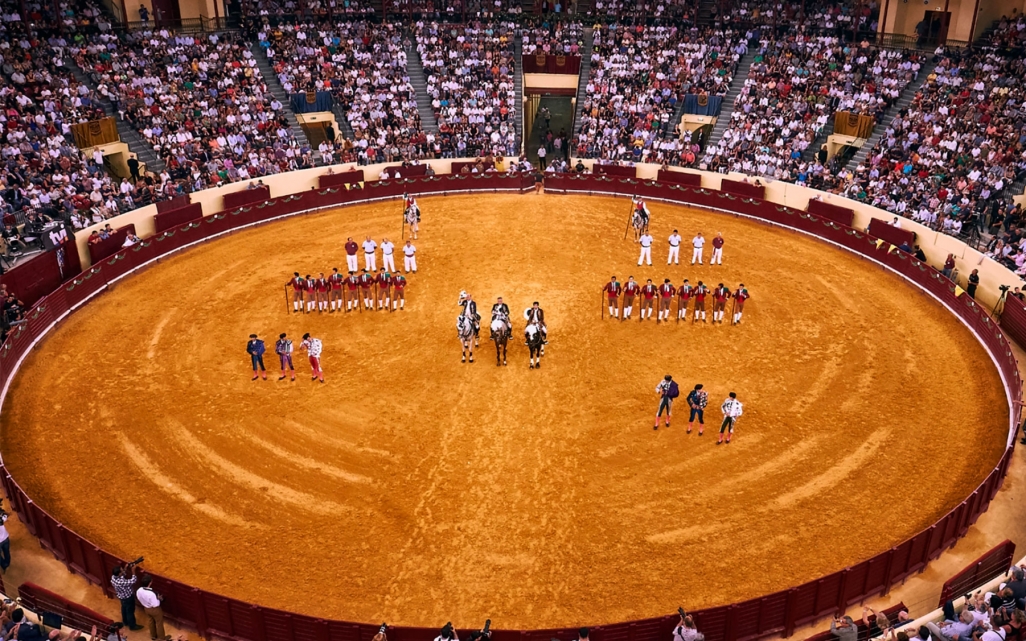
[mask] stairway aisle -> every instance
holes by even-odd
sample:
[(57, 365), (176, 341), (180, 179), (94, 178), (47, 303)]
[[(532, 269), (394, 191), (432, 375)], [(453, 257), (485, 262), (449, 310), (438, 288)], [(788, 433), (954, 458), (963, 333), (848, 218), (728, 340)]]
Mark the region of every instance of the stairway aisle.
[(917, 91), (926, 84), (926, 79), (935, 69), (938, 64), (930, 62), (919, 71), (922, 82), (914, 81), (908, 84), (899, 96), (898, 101), (880, 115), (874, 128), (873, 134), (867, 139), (859, 150), (849, 161), (845, 168), (853, 169), (867, 160), (869, 154), (879, 141), (895, 116), (910, 105)]
[[(103, 109), (106, 115), (114, 118), (121, 141), (128, 145), (130, 151), (135, 154), (138, 160), (145, 165), (146, 171), (158, 174), (165, 169), (165, 164), (159, 157), (151, 145), (128, 123), (122, 120), (111, 102), (101, 97), (98, 102)], [(66, 67), (75, 77), (78, 81), (88, 87), (95, 92), (96, 87), (89, 77), (80, 69), (73, 64)]]
[(723, 99), (720, 113), (705, 148), (708, 149), (719, 143), (730, 122), (736, 100), (747, 79), (756, 54), (754, 46), (741, 58), (728, 90)]
[(520, 155), (524, 153), (524, 119), (526, 112), (524, 100), (524, 94), (522, 52), (522, 38), (517, 35), (514, 39), (514, 72), (515, 94), (516, 116), (514, 119), (514, 124), (516, 133), (515, 146)]
[(583, 109), (583, 103), (587, 95), (587, 86), (589, 80), (594, 39), (593, 38), (593, 29), (589, 27), (584, 29), (583, 38), (583, 46), (581, 49), (581, 62), (578, 89), (577, 90), (576, 106), (572, 128), (572, 134), (579, 133), (581, 126), (581, 116)]
[(427, 133), (437, 134), (439, 130), (431, 105), (432, 101), (426, 90), (426, 78), (419, 53), (414, 42), (406, 49), (407, 59), (407, 70), (410, 78), (410, 82), (415, 92), (415, 98), (418, 112), (420, 116), (422, 129)]
[(320, 152), (313, 147), (310, 142), (292, 110), (290, 100), (259, 43), (255, 42), (250, 47), (259, 70), (269, 91), (283, 106), (283, 111), (295, 139), (301, 143), (304, 143), (311, 147), (312, 155), (316, 162), (320, 162)]

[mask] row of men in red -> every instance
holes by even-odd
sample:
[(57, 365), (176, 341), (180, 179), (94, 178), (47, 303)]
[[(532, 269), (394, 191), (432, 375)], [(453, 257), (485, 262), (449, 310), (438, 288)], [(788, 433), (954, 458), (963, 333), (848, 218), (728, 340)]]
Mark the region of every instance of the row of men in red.
[[(675, 287), (669, 279), (664, 279), (663, 284), (657, 287), (650, 278), (641, 286), (631, 275), (626, 283), (621, 285), (614, 274), (602, 290), (609, 310), (610, 318), (630, 319), (636, 298), (640, 301), (640, 321), (651, 317), (653, 309), (658, 298), (658, 311), (657, 322), (670, 320), (673, 299), (677, 298), (677, 320), (686, 320), (689, 302), (694, 298), (694, 312), (693, 321), (701, 320), (706, 323), (706, 297), (711, 295), (713, 302), (713, 322), (722, 324), (725, 314), (726, 301), (733, 299), (735, 303), (731, 323), (735, 325), (741, 322), (745, 302), (751, 297), (743, 283), (733, 292), (721, 282), (711, 291), (701, 280), (693, 287), (686, 278), (679, 287)], [(620, 312), (620, 301), (621, 295), (623, 300), (622, 318)]]
[(322, 271), (317, 278), (311, 276), (301, 277), (299, 272), (294, 272), (294, 276), (286, 284), (286, 288), (292, 287), (293, 312), (309, 312), (316, 308), (318, 312), (353, 311), (364, 309), (372, 310), (377, 309), (404, 309), (405, 303), (406, 278), (398, 272), (393, 274), (383, 267), (375, 274), (364, 268), (360, 274), (354, 273), (344, 277), (336, 267), (328, 277)]

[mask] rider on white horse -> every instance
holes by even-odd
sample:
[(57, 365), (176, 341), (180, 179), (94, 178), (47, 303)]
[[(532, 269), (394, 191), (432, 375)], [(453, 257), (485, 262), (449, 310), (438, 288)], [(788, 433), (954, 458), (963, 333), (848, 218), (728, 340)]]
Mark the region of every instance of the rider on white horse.
[(493, 333), (509, 331), (513, 328), (510, 319), (510, 314), (509, 307), (503, 301), (501, 295), (493, 306), (491, 312), (491, 320), (490, 327)]
[(547, 344), (547, 329), (545, 321), (544, 311), (540, 308), (539, 304), (536, 300), (530, 308), (526, 309), (524, 313), (524, 318), (528, 321), (529, 325), (533, 323), (537, 325), (542, 334), (543, 344)]
[(461, 290), (458, 303), (463, 309), (462, 315), (468, 317), (471, 321), (476, 333), (479, 329), (481, 316), (477, 313), (477, 305), (471, 294)]
[(641, 197), (634, 197), (632, 199), (635, 205), (635, 214), (640, 218), (641, 224), (641, 228), (647, 226), (650, 220), (650, 213), (644, 201)]
[(403, 197), (404, 203), (404, 217), (405, 221), (410, 227), (413, 234), (413, 238), (417, 240), (417, 233), (419, 230), (419, 223), (421, 219), (420, 209), (414, 197), (405, 193)]

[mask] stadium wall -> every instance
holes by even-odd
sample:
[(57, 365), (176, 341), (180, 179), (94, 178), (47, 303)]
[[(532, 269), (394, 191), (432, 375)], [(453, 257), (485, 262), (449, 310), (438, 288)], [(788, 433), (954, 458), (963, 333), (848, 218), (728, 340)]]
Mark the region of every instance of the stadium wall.
[[(884, 593), (924, 567), (959, 539), (986, 509), (1003, 482), (1013, 450), (1020, 413), (1021, 382), (1016, 361), (1006, 337), (981, 304), (957, 292), (954, 285), (934, 269), (860, 231), (823, 217), (767, 200), (745, 197), (709, 188), (624, 177), (562, 175), (549, 177), (547, 189), (554, 193), (594, 193), (624, 196), (640, 195), (650, 200), (679, 203), (752, 218), (812, 236), (857, 254), (901, 276), (949, 309), (978, 337), (997, 366), (1005, 388), (1009, 413), (1005, 452), (982, 483), (968, 497), (934, 524), (905, 542), (857, 564), (808, 583), (748, 601), (704, 609), (693, 613), (707, 641), (748, 641), (776, 634), (790, 635), (796, 627), (830, 615), (874, 595)], [(0, 383), (4, 396), (26, 355), (57, 323), (117, 281), (169, 254), (244, 228), (310, 212), (353, 204), (396, 199), (406, 191), (417, 195), (498, 191), (529, 192), (534, 188), (532, 175), (437, 176), (366, 183), (365, 189), (298, 190), (293, 196), (278, 192), (293, 175), (272, 178), (272, 198), (186, 222), (103, 259), (40, 300), (0, 348)], [(370, 641), (378, 625), (327, 620), (246, 603), (156, 576), (154, 586), (166, 596), (164, 607), (167, 617), (206, 636), (251, 641)], [(63, 525), (28, 497), (0, 461), (0, 480), (20, 519), (45, 548), (72, 570), (109, 591), (110, 569), (124, 561), (97, 547)], [(593, 641), (669, 641), (677, 616), (669, 613), (663, 617), (594, 627)], [(492, 641), (576, 640), (577, 627), (545, 630), (496, 630)], [(391, 630), (394, 641), (431, 641), (436, 629), (398, 627)], [(303, 181), (310, 182), (322, 169), (303, 173)]]

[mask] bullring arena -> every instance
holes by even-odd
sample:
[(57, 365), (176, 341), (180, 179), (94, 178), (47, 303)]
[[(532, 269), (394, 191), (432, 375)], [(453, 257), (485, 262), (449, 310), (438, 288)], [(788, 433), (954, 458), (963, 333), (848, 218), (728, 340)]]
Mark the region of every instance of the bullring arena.
[[(975, 489), (1003, 454), (1008, 415), (1001, 378), (975, 336), (934, 299), (874, 263), (799, 233), (727, 214), (653, 202), (654, 266), (637, 267), (637, 246), (622, 236), (629, 201), (605, 196), (474, 194), (423, 198), (417, 274), (410, 274), (406, 309), (394, 312), (289, 314), (281, 284), (295, 271), (315, 273), (344, 265), (344, 238), (399, 236), (399, 204), (389, 201), (322, 211), (242, 231), (175, 255), (117, 283), (63, 323), (26, 359), (5, 400), (2, 445), (8, 469), (30, 496), (66, 526), (124, 559), (145, 549), (147, 568), (178, 581), (238, 599), (326, 618), (432, 626), (448, 620), (468, 628), (489, 617), (501, 628), (610, 623), (753, 598), (836, 571), (898, 544), (937, 520)], [(601, 319), (601, 286), (610, 277), (747, 285), (752, 294), (742, 325)], [(297, 383), (274, 380), (251, 382), (245, 340), (252, 331), (271, 341), (280, 332), (322, 338), (327, 385), (312, 384), (300, 359)], [(484, 314), (501, 294), (517, 319), (507, 367), (496, 367), (492, 344), (483, 336), (474, 364), (461, 364), (454, 323), (460, 290), (473, 292)], [(706, 435), (685, 434), (687, 414), (678, 407), (672, 427), (653, 431), (654, 386), (668, 372), (687, 390), (701, 382), (710, 393)], [(665, 239), (674, 227), (684, 235), (722, 233), (727, 242), (722, 266), (665, 266)], [(541, 370), (528, 370), (519, 312), (535, 299), (545, 307), (551, 337)], [(715, 447), (719, 402), (734, 390), (746, 406), (733, 444)], [(902, 518), (867, 518), (878, 509)]]

